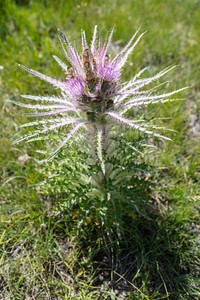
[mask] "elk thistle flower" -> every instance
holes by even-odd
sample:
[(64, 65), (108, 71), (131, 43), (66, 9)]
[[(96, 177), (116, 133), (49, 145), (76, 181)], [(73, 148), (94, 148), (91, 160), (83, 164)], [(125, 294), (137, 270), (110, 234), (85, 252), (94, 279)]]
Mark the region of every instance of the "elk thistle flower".
[(20, 65), (20, 67), (29, 73), (43, 80), (48, 82), (61, 91), (61, 96), (44, 96), (22, 95), (23, 98), (37, 102), (39, 104), (14, 103), (21, 106), (36, 111), (28, 115), (44, 118), (23, 125), (23, 127), (28, 126), (40, 126), (36, 130), (14, 141), (14, 144), (25, 140), (28, 142), (38, 139), (49, 132), (66, 126), (68, 130), (64, 138), (58, 145), (51, 155), (48, 160), (54, 157), (65, 145), (72, 138), (83, 131), (91, 138), (92, 138), (96, 148), (94, 152), (102, 166), (102, 171), (105, 172), (105, 167), (102, 163), (103, 159), (102, 154), (106, 147), (106, 139), (109, 135), (109, 131), (113, 129), (113, 123), (133, 128), (149, 135), (153, 135), (163, 139), (169, 140), (169, 138), (157, 133), (160, 128), (148, 123), (144, 120), (131, 119), (126, 117), (128, 111), (138, 107), (146, 106), (150, 104), (163, 103), (170, 100), (170, 96), (184, 89), (181, 89), (160, 95), (153, 94), (155, 88), (147, 90), (143, 90), (147, 85), (157, 80), (175, 67), (169, 67), (160, 72), (153, 77), (140, 79), (140, 75), (147, 69), (144, 69), (134, 76), (132, 80), (122, 83), (121, 78), (123, 68), (129, 56), (132, 52), (144, 33), (137, 37), (138, 30), (124, 48), (112, 59), (109, 57), (108, 52), (113, 34), (113, 29), (110, 30), (104, 43), (98, 37), (97, 26), (95, 26), (92, 40), (90, 45), (88, 45), (84, 31), (82, 31), (82, 53), (79, 55), (75, 46), (72, 46), (67, 37), (59, 30), (59, 39), (66, 59), (71, 67), (69, 67), (57, 57), (53, 56), (62, 69), (66, 72), (67, 76), (66, 80), (62, 81), (49, 77), (38, 72)]

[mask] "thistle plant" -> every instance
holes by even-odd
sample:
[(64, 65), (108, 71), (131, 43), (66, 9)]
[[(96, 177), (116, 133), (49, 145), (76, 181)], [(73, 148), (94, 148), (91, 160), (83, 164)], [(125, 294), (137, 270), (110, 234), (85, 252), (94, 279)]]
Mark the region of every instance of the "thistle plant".
[(24, 124), (23, 127), (36, 127), (35, 131), (32, 132), (15, 140), (14, 144), (24, 141), (30, 142), (47, 136), (47, 132), (56, 131), (56, 137), (60, 140), (57, 130), (66, 127), (67, 132), (63, 139), (59, 142), (56, 148), (47, 160), (49, 160), (56, 156), (67, 143), (76, 136), (85, 137), (89, 143), (91, 141), (90, 151), (95, 159), (99, 164), (104, 175), (106, 172), (105, 158), (109, 150), (111, 136), (117, 125), (131, 128), (143, 133), (167, 140), (171, 139), (159, 133), (159, 131), (164, 129), (147, 122), (140, 117), (133, 119), (129, 117), (129, 112), (137, 108), (142, 108), (151, 104), (163, 103), (171, 100), (170, 97), (183, 89), (159, 95), (155, 93), (156, 89), (159, 85), (149, 89), (145, 87), (157, 80), (175, 67), (168, 67), (152, 77), (141, 78), (141, 76), (146, 70), (146, 68), (137, 73), (129, 82), (122, 82), (122, 74), (123, 68), (127, 60), (142, 37), (144, 33), (138, 35), (138, 30), (126, 45), (115, 57), (111, 58), (108, 53), (113, 34), (113, 29), (111, 29), (103, 43), (95, 25), (92, 39), (90, 44), (87, 43), (85, 32), (82, 30), (82, 51), (80, 56), (75, 45), (73, 46), (63, 32), (59, 31), (59, 38), (68, 66), (56, 56), (52, 56), (64, 71), (67, 77), (62, 81), (50, 77), (21, 65), (19, 66), (29, 73), (49, 83), (60, 90), (60, 96), (47, 96), (22, 95), (22, 97), (28, 100), (32, 100), (35, 104), (13, 102), (18, 105), (32, 110), (31, 116), (40, 118), (35, 121)]

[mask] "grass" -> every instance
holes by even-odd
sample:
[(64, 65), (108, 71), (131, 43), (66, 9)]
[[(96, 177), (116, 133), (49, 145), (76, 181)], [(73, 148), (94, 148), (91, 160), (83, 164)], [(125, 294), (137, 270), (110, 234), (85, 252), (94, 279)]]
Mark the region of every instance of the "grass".
[[(199, 299), (198, 267), (199, 263), (199, 226), (200, 180), (199, 111), (200, 107), (199, 94), (200, 63), (199, 48), (199, 3), (194, 1), (62, 1), (0, 0), (0, 33), (1, 43), (0, 50), (1, 64), (5, 69), (0, 70), (1, 128), (0, 158), (1, 162), (0, 221), (0, 299), (87, 299), (160, 299), (180, 300)], [(63, 75), (52, 58), (52, 53), (62, 58), (62, 54), (57, 37), (57, 28), (61, 28), (72, 39), (79, 40), (80, 29), (84, 28), (89, 37), (96, 23), (104, 35), (111, 26), (116, 25), (114, 48), (121, 47), (140, 26), (147, 32), (130, 59), (134, 64), (128, 65), (124, 71), (124, 80), (129, 78), (144, 66), (151, 66), (149, 72), (153, 74), (167, 66), (177, 64), (177, 69), (170, 74), (171, 84), (167, 89), (171, 90), (186, 86), (190, 87), (184, 94), (186, 100), (149, 108), (146, 114), (148, 118), (162, 118), (159, 123), (177, 131), (171, 134), (174, 142), (156, 143), (158, 149), (142, 157), (126, 151), (126, 173), (122, 173), (122, 178), (127, 178), (115, 189), (119, 196), (114, 203), (105, 203), (92, 194), (89, 185), (83, 185), (80, 176), (86, 172), (83, 155), (73, 144), (61, 154), (59, 159), (46, 165), (39, 165), (29, 158), (37, 156), (37, 149), (48, 150), (51, 144), (34, 143), (12, 146), (11, 142), (20, 134), (19, 125), (26, 121), (21, 109), (8, 103), (6, 99), (19, 100), (21, 94), (42, 94), (55, 92), (49, 85), (29, 76), (17, 67), (17, 62), (47, 74), (63, 79)], [(130, 141), (137, 138), (130, 133), (127, 137)], [(101, 223), (102, 215), (107, 223), (104, 227)], [(130, 172), (135, 175), (128, 180)], [(127, 190), (128, 183), (132, 188)], [(117, 160), (122, 158), (119, 153)]]

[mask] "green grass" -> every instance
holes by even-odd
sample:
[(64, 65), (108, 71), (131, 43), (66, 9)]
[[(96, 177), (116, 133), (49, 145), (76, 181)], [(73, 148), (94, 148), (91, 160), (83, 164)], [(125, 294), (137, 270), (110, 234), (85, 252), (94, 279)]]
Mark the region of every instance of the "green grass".
[[(143, 299), (147, 300), (158, 299), (182, 300), (199, 299), (200, 295), (198, 277), (199, 251), (198, 236), (199, 232), (200, 174), (200, 133), (198, 129), (200, 122), (200, 83), (199, 29), (200, 25), (199, 13), (200, 5), (198, 1), (139, 1), (70, 1), (62, 1), (0, 0), (0, 63), (4, 68), (0, 73), (1, 129), (0, 158), (1, 162), (0, 217), (0, 300), (45, 299)], [(79, 41), (81, 27), (90, 37), (95, 24), (98, 24), (103, 35), (115, 24), (114, 47), (120, 47), (126, 43), (134, 32), (140, 27), (147, 32), (130, 59), (134, 66), (127, 65), (124, 71), (124, 79), (128, 79), (145, 66), (150, 66), (149, 72), (153, 74), (167, 66), (176, 64), (179, 66), (167, 77), (172, 82), (167, 88), (168, 92), (184, 86), (190, 87), (184, 94), (185, 100), (158, 106), (152, 106), (145, 112), (148, 118), (163, 118), (159, 123), (177, 131), (169, 134), (174, 142), (156, 142), (158, 149), (142, 157), (133, 154), (133, 158), (126, 161), (126, 172), (134, 172), (130, 182), (132, 189), (127, 190), (128, 180), (125, 173), (121, 174), (126, 179), (119, 189), (120, 197), (116, 198), (116, 204), (102, 202), (90, 193), (89, 186), (81, 183), (80, 176), (87, 171), (84, 166), (84, 158), (73, 144), (60, 155), (60, 159), (45, 165), (39, 165), (30, 159), (22, 163), (25, 154), (36, 158), (38, 149), (48, 150), (51, 145), (40, 143), (12, 145), (13, 139), (21, 134), (20, 124), (25, 122), (26, 117), (22, 116), (22, 109), (10, 104), (6, 100), (20, 100), (20, 94), (42, 94), (56, 92), (48, 84), (28, 75), (17, 66), (18, 63), (58, 78), (65, 78), (53, 60), (52, 53), (62, 58), (62, 53), (57, 37), (57, 28), (61, 28), (72, 40)], [(102, 226), (101, 221), (102, 216), (107, 223)], [(130, 134), (129, 139), (136, 138)]]

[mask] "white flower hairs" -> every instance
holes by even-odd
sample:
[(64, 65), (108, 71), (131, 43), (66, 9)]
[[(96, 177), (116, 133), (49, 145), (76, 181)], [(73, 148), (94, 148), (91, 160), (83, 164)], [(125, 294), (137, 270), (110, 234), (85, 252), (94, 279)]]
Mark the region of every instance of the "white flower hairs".
[(92, 137), (96, 148), (95, 152), (100, 162), (102, 162), (102, 153), (105, 149), (105, 140), (108, 139), (109, 133), (115, 124), (122, 125), (135, 129), (146, 134), (155, 136), (162, 139), (171, 140), (167, 137), (159, 134), (159, 129), (164, 129), (153, 125), (142, 119), (130, 119), (127, 115), (128, 112), (136, 107), (142, 107), (151, 104), (163, 103), (171, 100), (171, 96), (185, 89), (183, 88), (167, 93), (159, 95), (155, 94), (155, 90), (159, 85), (147, 90), (146, 86), (163, 76), (175, 67), (168, 67), (152, 77), (140, 79), (140, 75), (145, 72), (146, 68), (137, 73), (129, 82), (122, 82), (121, 78), (123, 68), (128, 58), (140, 40), (144, 33), (138, 36), (138, 30), (133, 36), (124, 48), (113, 58), (109, 57), (108, 52), (113, 34), (113, 29), (110, 30), (104, 43), (98, 35), (97, 26), (95, 26), (91, 43), (87, 43), (85, 32), (82, 30), (82, 53), (79, 55), (75, 46), (73, 46), (63, 32), (59, 31), (59, 38), (65, 57), (68, 62), (69, 66), (67, 65), (56, 56), (53, 56), (62, 69), (66, 72), (67, 76), (66, 80), (62, 81), (47, 76), (21, 65), (19, 66), (29, 73), (41, 79), (50, 83), (61, 91), (61, 96), (47, 96), (22, 95), (23, 98), (36, 102), (38, 104), (19, 103), (11, 100), (11, 102), (34, 111), (29, 114), (40, 119), (23, 125), (23, 127), (30, 126), (36, 126), (36, 130), (15, 140), (14, 144), (24, 141), (30, 142), (41, 138), (49, 132), (63, 127), (67, 127), (67, 133), (47, 160), (53, 159), (66, 143), (76, 135), (84, 133)]

